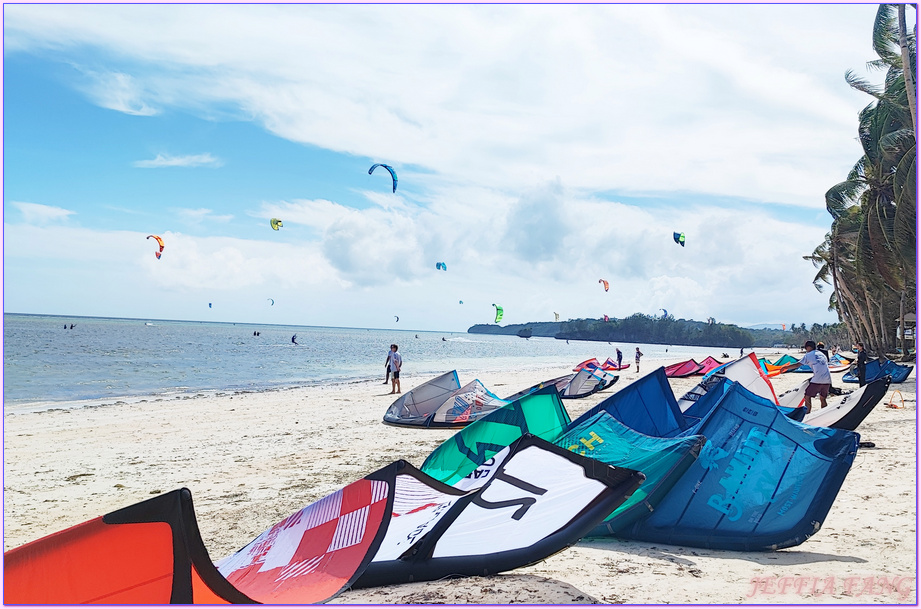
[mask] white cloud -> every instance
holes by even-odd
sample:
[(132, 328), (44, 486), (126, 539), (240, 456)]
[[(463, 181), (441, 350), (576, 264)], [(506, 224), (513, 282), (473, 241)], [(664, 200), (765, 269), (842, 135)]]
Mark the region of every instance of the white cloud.
[[(825, 190), (844, 176), (860, 152), (855, 140), (855, 115), (869, 101), (848, 88), (841, 77), (848, 68), (861, 69), (873, 52), (864, 44), (876, 8), (857, 5), (556, 5), (526, 6), (451, 5), (119, 6), (34, 6), (8, 6), (6, 28), (12, 48), (95, 46), (137, 65), (130, 77), (116, 72), (106, 106), (142, 113), (155, 103), (207, 112), (212, 105), (233, 106), (283, 137), (329, 149), (424, 166), (457, 183), (473, 178), (482, 185), (521, 193), (536, 181), (559, 175), (575, 188), (609, 190), (685, 189), (821, 208)], [(739, 28), (738, 23), (758, 23), (758, 28)]]
[(20, 210), (24, 221), (29, 224), (45, 224), (63, 221), (67, 219), (76, 212), (59, 207), (26, 202), (11, 201), (11, 204)]
[(196, 167), (201, 166), (220, 167), (223, 163), (218, 159), (209, 153), (195, 155), (175, 156), (164, 154), (158, 154), (154, 159), (135, 161), (132, 166), (142, 168), (183, 167)]
[(205, 208), (191, 209), (184, 208), (176, 210), (177, 215), (187, 222), (197, 224), (204, 222), (215, 222), (226, 223), (232, 220), (234, 216), (230, 214), (216, 214), (210, 209)]
[(102, 107), (137, 116), (152, 116), (160, 112), (146, 102), (144, 98), (146, 95), (143, 85), (130, 75), (122, 72), (98, 72), (90, 70), (83, 70), (86, 78), (82, 88), (93, 101)]
[[(825, 231), (765, 211), (751, 201), (782, 202), (822, 211), (826, 189), (843, 178), (861, 152), (855, 140), (857, 112), (870, 100), (848, 89), (841, 75), (873, 57), (866, 43), (875, 7), (838, 5), (529, 5), (169, 5), (8, 5), (4, 31), (11, 53), (41, 48), (69, 52), (94, 48), (96, 57), (113, 57), (118, 69), (86, 71), (91, 99), (100, 105), (136, 115), (176, 108), (209, 116), (226, 107), (290, 140), (394, 163), (401, 177), (396, 196), (386, 186), (361, 193), (371, 206), (360, 210), (324, 198), (263, 201), (252, 217), (282, 219), (286, 226), (268, 242), (170, 233), (163, 259), (157, 261), (141, 235), (133, 262), (156, 287), (178, 294), (205, 289), (247, 294), (259, 286), (284, 287), (283, 299), (331, 309), (396, 308), (438, 327), (449, 304), (455, 325), (487, 321), (492, 301), (504, 304), (508, 323), (575, 317), (621, 316), (664, 308), (677, 317), (749, 322), (831, 319), (824, 296), (810, 286), (814, 268), (800, 258), (821, 241)], [(716, 207), (675, 203), (642, 205), (605, 200), (598, 193), (651, 191), (720, 194), (737, 202)], [(208, 153), (137, 161), (137, 167), (216, 166), (221, 162)], [(204, 208), (176, 211), (187, 222), (228, 221), (233, 217)], [(673, 229), (689, 235), (686, 249), (671, 242)], [(607, 295), (596, 282), (601, 276), (612, 282)], [(449, 272), (436, 273), (434, 262), (447, 261)]]

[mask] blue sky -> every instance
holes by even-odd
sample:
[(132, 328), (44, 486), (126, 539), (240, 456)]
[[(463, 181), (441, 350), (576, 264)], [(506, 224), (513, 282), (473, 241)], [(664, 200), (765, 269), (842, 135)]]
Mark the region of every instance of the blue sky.
[[(493, 302), (505, 306), (505, 323), (646, 313), (665, 308), (676, 317), (741, 324), (834, 322), (826, 300), (810, 283), (816, 271), (803, 257), (821, 242), (830, 224), (823, 193), (844, 178), (861, 153), (855, 138), (857, 113), (872, 100), (848, 87), (842, 75), (874, 58), (870, 42), (875, 5), (4, 5), (4, 311), (11, 312), (464, 331), (470, 324), (492, 322)], [(373, 163), (390, 163), (400, 176), (396, 194), (385, 171), (367, 172)], [(167, 247), (158, 261), (149, 233), (163, 236)], [(686, 248), (673, 244), (672, 231), (686, 232)], [(285, 221), (279, 232), (268, 226), (272, 216)]]

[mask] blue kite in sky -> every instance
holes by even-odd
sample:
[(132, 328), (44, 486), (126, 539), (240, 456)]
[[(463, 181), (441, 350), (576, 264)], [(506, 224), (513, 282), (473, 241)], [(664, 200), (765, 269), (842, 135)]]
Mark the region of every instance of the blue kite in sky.
[(368, 170), (369, 176), (378, 167), (384, 167), (390, 173), (392, 177), (393, 187), (394, 194), (397, 188), (398, 179), (395, 170), (391, 166), (384, 164), (375, 164)]

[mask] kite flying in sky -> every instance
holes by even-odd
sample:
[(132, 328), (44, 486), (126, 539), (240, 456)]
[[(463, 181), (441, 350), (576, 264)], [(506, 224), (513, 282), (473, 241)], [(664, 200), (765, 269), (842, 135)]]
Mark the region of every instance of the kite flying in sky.
[(446, 264), (443, 262), (436, 262), (436, 270), (442, 270), (446, 271), (447, 269)]
[(684, 233), (673, 232), (673, 238), (676, 244), (678, 244), (684, 247), (686, 238)]
[(603, 284), (604, 290), (607, 292), (609, 289), (609, 283), (607, 280), (603, 279), (599, 279), (598, 283), (599, 283)]
[(277, 231), (280, 227), (283, 227), (283, 221), (277, 218), (271, 218), (270, 223), (272, 229)]
[(158, 242), (159, 246), (159, 251), (154, 252), (157, 259), (160, 259), (165, 246), (162, 238), (156, 235), (149, 235), (146, 239), (154, 238)]
[(495, 321), (495, 323), (499, 323), (502, 319), (504, 314), (504, 310), (502, 306), (495, 304), (491, 305), (496, 308)]
[(384, 167), (391, 174), (392, 180), (392, 185), (394, 194), (397, 188), (398, 179), (395, 170), (391, 166), (384, 164), (375, 164), (368, 170), (369, 176), (378, 167)]

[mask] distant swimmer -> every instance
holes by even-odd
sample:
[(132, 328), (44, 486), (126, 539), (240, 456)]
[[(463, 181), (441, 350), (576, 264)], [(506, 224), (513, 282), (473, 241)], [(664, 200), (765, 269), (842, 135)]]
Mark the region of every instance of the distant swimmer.
[(297, 336), (298, 335), (294, 334), (291, 339), (291, 342), (296, 345), (300, 344), (296, 342), (296, 338)]

